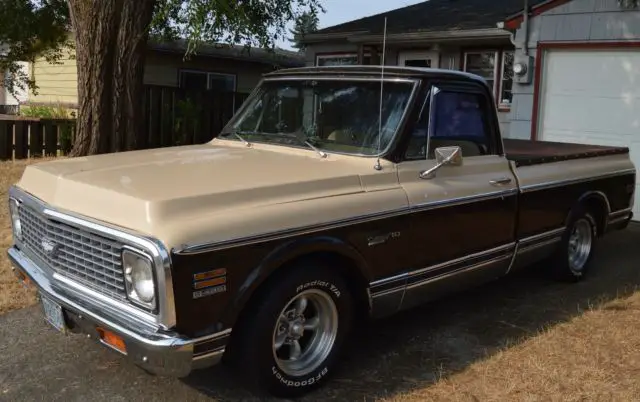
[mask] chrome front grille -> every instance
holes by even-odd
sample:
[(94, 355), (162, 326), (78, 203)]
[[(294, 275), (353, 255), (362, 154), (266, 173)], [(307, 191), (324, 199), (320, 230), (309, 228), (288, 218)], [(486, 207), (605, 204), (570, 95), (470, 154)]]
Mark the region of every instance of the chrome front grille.
[(22, 226), (23, 242), (27, 249), (38, 257), (57, 273), (102, 293), (118, 299), (126, 299), (126, 295), (121, 258), (122, 244), (115, 241), (82, 229), (48, 219), (24, 204), (18, 209)]

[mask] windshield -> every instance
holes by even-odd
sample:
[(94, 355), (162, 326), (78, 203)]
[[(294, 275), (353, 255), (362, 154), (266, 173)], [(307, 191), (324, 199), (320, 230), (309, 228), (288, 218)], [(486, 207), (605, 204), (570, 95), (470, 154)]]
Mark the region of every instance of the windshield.
[(412, 81), (385, 81), (383, 85), (382, 106), (382, 131), (379, 125), (381, 90), (380, 80), (365, 81), (341, 79), (282, 80), (264, 81), (253, 96), (249, 98), (243, 112), (232, 120), (222, 133), (226, 138), (251, 142), (270, 143), (310, 148), (319, 151), (346, 153), (371, 156), (376, 155), (385, 150), (392, 140), (407, 108), (414, 84)]

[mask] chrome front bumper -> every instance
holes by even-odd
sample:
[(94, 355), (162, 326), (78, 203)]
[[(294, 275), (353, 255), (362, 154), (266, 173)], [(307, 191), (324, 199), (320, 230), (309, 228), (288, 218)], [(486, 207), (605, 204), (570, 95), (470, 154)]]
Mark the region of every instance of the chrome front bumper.
[[(42, 295), (58, 303), (63, 308), (65, 321), (71, 332), (77, 332), (86, 334), (112, 350), (125, 355), (137, 365), (152, 373), (174, 377), (185, 377), (194, 369), (209, 367), (220, 362), (230, 334), (228, 330), (195, 339), (186, 338), (176, 333), (161, 330), (107, 306), (100, 305), (54, 279), (49, 272), (42, 269), (20, 250), (14, 246), (8, 250), (8, 256), (19, 278), (28, 277)], [(121, 336), (127, 348), (125, 354), (102, 341), (96, 327), (102, 328)]]

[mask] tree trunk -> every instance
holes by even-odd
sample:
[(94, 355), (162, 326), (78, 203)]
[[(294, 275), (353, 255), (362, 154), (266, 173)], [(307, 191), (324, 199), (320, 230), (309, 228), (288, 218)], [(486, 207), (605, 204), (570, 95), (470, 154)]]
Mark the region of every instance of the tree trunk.
[(75, 32), (78, 81), (78, 112), (76, 136), (70, 156), (77, 156), (129, 150), (146, 145), (147, 136), (144, 131), (143, 106), (143, 76), (148, 30), (152, 17), (155, 0), (69, 0), (71, 19)]

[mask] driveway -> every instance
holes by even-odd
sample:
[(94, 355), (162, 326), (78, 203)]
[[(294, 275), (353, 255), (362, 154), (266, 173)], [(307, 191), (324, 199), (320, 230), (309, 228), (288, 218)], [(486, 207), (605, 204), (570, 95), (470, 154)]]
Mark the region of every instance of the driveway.
[[(540, 329), (568, 321), (582, 313), (575, 305), (586, 306), (595, 300), (606, 301), (630, 294), (640, 283), (640, 225), (634, 225), (625, 232), (613, 234), (600, 243), (593, 273), (587, 281), (572, 285), (557, 284), (546, 280), (533, 270), (412, 310), (373, 324), (359, 331), (340, 371), (326, 388), (310, 396), (305, 400), (369, 400), (396, 395), (429, 386), (444, 373), (453, 374), (513, 343), (536, 335)], [(167, 401), (256, 400), (222, 367), (196, 373), (184, 380), (154, 377), (137, 368), (118, 355), (81, 336), (63, 337), (44, 324), (37, 306), (0, 316), (0, 400), (95, 401), (134, 401), (142, 400)]]

